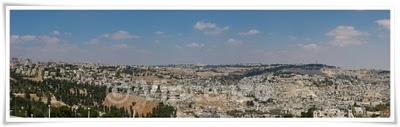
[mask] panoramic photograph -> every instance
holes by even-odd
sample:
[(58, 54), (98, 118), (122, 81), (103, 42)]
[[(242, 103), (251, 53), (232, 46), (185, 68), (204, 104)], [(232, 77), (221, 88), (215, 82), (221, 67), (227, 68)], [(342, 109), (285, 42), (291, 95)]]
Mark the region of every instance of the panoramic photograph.
[(9, 113), (11, 118), (285, 118), (289, 119), (300, 118), (390, 118), (391, 114), (390, 25), (390, 10), (385, 10), (10, 10), (9, 59)]

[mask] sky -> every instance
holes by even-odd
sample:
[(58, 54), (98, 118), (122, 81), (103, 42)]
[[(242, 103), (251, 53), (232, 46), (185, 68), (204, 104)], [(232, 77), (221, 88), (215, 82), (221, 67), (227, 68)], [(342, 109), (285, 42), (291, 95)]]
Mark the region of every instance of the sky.
[(172, 64), (236, 64), (241, 63), (290, 64), (300, 64), (319, 63), (347, 68), (390, 69), (390, 11), (384, 10), (12, 10), (10, 14), (10, 57), (29, 58), (42, 61), (85, 62), (92, 63), (119, 64), (144, 64), (149, 65)]

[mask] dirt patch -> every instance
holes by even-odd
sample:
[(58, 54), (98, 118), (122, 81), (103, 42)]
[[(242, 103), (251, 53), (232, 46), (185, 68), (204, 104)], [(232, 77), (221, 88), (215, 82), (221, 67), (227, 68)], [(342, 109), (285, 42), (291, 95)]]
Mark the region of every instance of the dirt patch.
[(223, 112), (228, 111), (233, 109), (237, 106), (231, 105), (234, 102), (228, 102), (233, 99), (231, 99), (225, 95), (221, 94), (222, 95), (214, 94), (205, 94), (201, 95), (197, 95), (193, 97), (193, 101), (195, 105), (195, 107), (214, 107), (219, 111)]
[(25, 79), (35, 81), (40, 81), (38, 82), (43, 81), (43, 77), (40, 75), (38, 75), (34, 77), (22, 77)]
[(147, 100), (146, 98), (142, 97), (129, 95), (118, 93), (109, 93), (106, 97), (103, 102), (103, 105), (110, 107), (111, 106), (117, 106), (115, 107), (120, 108), (122, 107), (127, 110), (132, 107), (133, 111), (134, 109), (136, 113), (136, 115), (141, 116), (147, 116), (148, 113), (151, 113), (153, 108), (158, 106), (159, 102), (160, 101), (154, 100)]
[[(62, 101), (58, 100), (57, 100), (55, 96), (52, 96), (51, 98), (51, 102), (50, 102), (52, 106), (56, 107), (67, 106), (69, 106)], [(36, 101), (40, 101), (44, 103), (47, 103), (47, 98), (48, 100), (47, 96), (44, 96), (40, 97), (36, 95), (38, 94), (30, 94), (30, 99)], [(25, 94), (21, 93), (15, 93), (13, 94), (17, 97), (21, 97), (25, 98)]]
[(207, 78), (215, 76), (222, 76), (227, 74), (225, 73), (217, 73), (208, 71), (206, 72), (196, 72), (196, 75), (203, 78)]

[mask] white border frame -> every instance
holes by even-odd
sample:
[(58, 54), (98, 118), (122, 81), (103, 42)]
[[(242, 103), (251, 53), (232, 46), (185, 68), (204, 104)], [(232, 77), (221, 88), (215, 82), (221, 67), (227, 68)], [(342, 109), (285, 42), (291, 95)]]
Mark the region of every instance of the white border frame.
[[(395, 99), (394, 93), (395, 89), (394, 82), (395, 84), (394, 51), (395, 44), (394, 35), (394, 18), (394, 6), (368, 7), (342, 7), (320, 6), (317, 7), (313, 6), (285, 6), (281, 7), (273, 6), (233, 6), (192, 6), (165, 6), (167, 5), (159, 6), (145, 6), (123, 7), (90, 6), (13, 6), (5, 5), (5, 25), (6, 29), (5, 33), (6, 45), (6, 67), (5, 74), (6, 86), (5, 95), (6, 106), (5, 110), (6, 122), (73, 122), (71, 121), (82, 122), (86, 121), (119, 122), (339, 122), (389, 122), (394, 123), (396, 115), (395, 110)], [(9, 96), (10, 90), (10, 76), (9, 72), (10, 58), (10, 11), (13, 10), (390, 10), (390, 62), (390, 118), (22, 118), (10, 117), (10, 100)]]

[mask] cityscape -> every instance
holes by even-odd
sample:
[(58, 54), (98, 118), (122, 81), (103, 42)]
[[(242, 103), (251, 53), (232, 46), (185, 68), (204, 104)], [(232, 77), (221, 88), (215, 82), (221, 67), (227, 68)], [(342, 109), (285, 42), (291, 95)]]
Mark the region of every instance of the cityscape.
[[(10, 92), (9, 112), (12, 118), (387, 118), (391, 116), (390, 91), (390, 34), (389, 11), (384, 10), (364, 11), (304, 10), (300, 11), (288, 10), (256, 10), (250, 11), (228, 10), (145, 10), (93, 11), (76, 10), (16, 10), (11, 11), (10, 58), (9, 78)], [(32, 18), (33, 15), (41, 18)]]
[[(33, 63), (28, 59), (21, 59), (13, 58), (11, 62), (11, 86), (12, 96), (11, 103), (12, 115), (29, 117), (31, 113), (39, 117), (48, 117), (46, 105), (57, 111), (49, 116), (60, 117), (85, 117), (89, 115), (84, 110), (92, 112), (92, 117), (195, 117), (205, 118), (248, 117), (342, 117), (389, 117), (390, 83), (390, 72), (382, 70), (349, 70), (321, 64), (306, 64), (302, 65), (286, 64), (273, 64), (269, 65), (261, 64), (211, 65), (184, 64), (180, 65), (147, 66), (85, 64), (75, 64), (51, 62), (44, 62)], [(17, 107), (19, 104), (27, 100), (35, 102), (25, 110), (26, 106)], [(158, 115), (153, 114), (158, 108), (162, 109)], [(72, 113), (76, 108), (79, 113)], [(44, 109), (35, 109), (38, 107), (44, 107)]]

